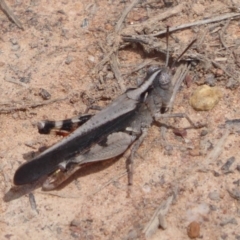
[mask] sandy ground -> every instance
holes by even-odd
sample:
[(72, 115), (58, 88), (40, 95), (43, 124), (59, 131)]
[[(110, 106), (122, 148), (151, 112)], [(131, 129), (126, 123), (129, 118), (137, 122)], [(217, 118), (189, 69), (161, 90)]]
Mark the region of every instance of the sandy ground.
[[(1, 138), (0, 149), (1, 182), (0, 233), (2, 239), (144, 239), (143, 229), (151, 218), (155, 210), (174, 192), (174, 200), (167, 211), (165, 219), (167, 223), (166, 229), (157, 229), (149, 239), (178, 240), (188, 239), (187, 230), (189, 224), (195, 220), (200, 226), (200, 239), (232, 240), (240, 238), (239, 180), (240, 158), (239, 153), (240, 141), (238, 132), (229, 135), (220, 147), (221, 151), (214, 161), (208, 160), (210, 155), (226, 132), (226, 128), (220, 127), (228, 119), (240, 119), (239, 105), (240, 93), (237, 85), (239, 80), (240, 32), (239, 18), (230, 21), (226, 20), (185, 29), (171, 34), (170, 42), (175, 54), (179, 54), (195, 37), (202, 44), (196, 49), (207, 58), (221, 64), (217, 65), (204, 61), (191, 68), (191, 85), (183, 84), (179, 91), (174, 107), (174, 112), (186, 112), (194, 122), (207, 122), (208, 126), (203, 129), (189, 129), (184, 139), (175, 135), (170, 128), (166, 135), (167, 141), (173, 145), (173, 150), (167, 153), (163, 146), (158, 127), (153, 125), (138, 152), (135, 161), (134, 183), (131, 189), (131, 195), (127, 196), (128, 191), (125, 158), (100, 163), (84, 168), (57, 190), (46, 192), (42, 191), (40, 186), (27, 186), (16, 190), (13, 186), (12, 180), (15, 170), (41, 147), (48, 146), (60, 140), (61, 136), (37, 134), (36, 122), (45, 119), (57, 120), (69, 118), (85, 111), (88, 105), (96, 105), (105, 106), (122, 92), (108, 63), (97, 74), (91, 71), (104, 57), (109, 51), (110, 36), (124, 9), (130, 5), (130, 1), (104, 1), (9, 0), (7, 2), (24, 26), (24, 31), (20, 29), (6, 17), (4, 13), (0, 11), (0, 94), (1, 98), (0, 133)], [(186, 1), (183, 10), (179, 13), (158, 23), (160, 29), (149, 29), (153, 32), (165, 29), (166, 25), (175, 26), (240, 10), (238, 5), (234, 5), (234, 1)], [(147, 54), (139, 45), (131, 45), (118, 52), (118, 63), (126, 88), (136, 86), (139, 78), (144, 76), (144, 69), (135, 74), (132, 70), (150, 58), (162, 64), (156, 52)], [(217, 105), (211, 111), (195, 111), (189, 104), (189, 98), (198, 86), (204, 83), (216, 85), (223, 95)], [(141, 24), (150, 17), (159, 15), (168, 10), (161, 1), (142, 1), (130, 13), (123, 24), (123, 28), (135, 24)], [(168, 124), (177, 128), (189, 126), (185, 119), (168, 120)], [(235, 157), (233, 164), (226, 171), (222, 167), (230, 157)], [(46, 90), (50, 95), (50, 100), (44, 100)], [(46, 103), (42, 106), (31, 108), (39, 102)], [(34, 197), (36, 204), (30, 202)], [(177, 5), (175, 1), (170, 8)], [(56, 102), (48, 103), (56, 98)], [(5, 114), (5, 109), (11, 109)]]

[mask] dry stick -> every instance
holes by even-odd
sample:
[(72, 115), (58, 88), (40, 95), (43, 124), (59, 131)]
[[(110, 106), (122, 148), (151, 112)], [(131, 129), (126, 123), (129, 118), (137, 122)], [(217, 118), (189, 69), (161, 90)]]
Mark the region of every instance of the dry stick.
[(26, 88), (28, 88), (30, 87), (26, 84), (22, 82), (14, 80), (15, 79), (7, 79), (9, 80), (4, 79), (5, 81), (19, 85)]
[(232, 19), (228, 19), (225, 24), (220, 33), (219, 34), (220, 40), (222, 44), (225, 49), (228, 49), (228, 47), (225, 42), (223, 38), (223, 36), (225, 32), (227, 27), (228, 27), (231, 20)]
[(128, 27), (123, 30), (123, 35), (125, 34), (129, 34), (129, 32), (133, 32), (133, 30), (137, 32), (142, 32), (146, 27), (156, 25), (156, 23), (179, 13), (184, 9), (185, 5), (186, 4), (182, 3), (178, 5), (172, 8), (171, 8), (166, 11), (162, 13), (152, 17), (144, 22), (140, 24), (135, 24)]
[[(146, 238), (148, 238), (152, 236), (156, 231), (159, 227), (161, 221), (162, 222), (161, 225), (162, 228), (166, 229), (165, 215), (166, 215), (173, 201), (173, 195), (170, 195), (167, 200), (160, 204), (158, 208), (155, 211), (147, 225), (145, 227), (143, 231), (143, 234), (144, 232)], [(164, 221), (164, 225), (163, 223)]]
[(118, 34), (121, 29), (122, 24), (125, 19), (134, 6), (140, 1), (138, 0), (133, 0), (129, 6), (124, 10), (121, 16), (116, 25), (115, 30), (116, 34), (117, 32)]
[[(103, 67), (109, 60), (113, 53), (117, 51), (119, 47), (118, 45), (119, 45), (117, 40), (115, 36), (114, 38), (114, 42), (115, 41), (112, 45), (113, 45), (112, 49), (109, 52), (103, 59), (103, 60), (98, 63), (94, 69), (95, 71), (99, 72), (99, 70), (103, 68)], [(120, 18), (117, 23), (115, 28), (115, 32), (118, 33), (120, 31), (121, 27), (122, 24), (124, 20), (133, 7), (137, 4), (139, 0), (133, 0), (131, 4), (124, 10)]]
[(175, 75), (173, 77), (172, 81), (174, 84), (174, 86), (173, 93), (168, 106), (169, 107), (169, 111), (171, 112), (173, 107), (174, 102), (176, 97), (176, 95), (180, 87), (188, 72), (190, 68), (190, 65), (186, 64), (184, 64), (177, 68)]
[(201, 61), (207, 61), (211, 62), (214, 66), (223, 70), (226, 75), (232, 78), (237, 79), (238, 79), (238, 77), (233, 75), (233, 73), (231, 73), (227, 70), (226, 69), (224, 66), (217, 62), (207, 57), (202, 54), (197, 53), (195, 54), (191, 54), (190, 57), (197, 59)]
[(120, 71), (118, 65), (117, 59), (116, 52), (112, 52), (114, 53), (110, 56), (110, 62), (111, 68), (117, 80), (118, 84), (120, 87), (122, 92), (125, 92), (126, 90), (126, 88), (123, 83), (123, 79)]
[(104, 184), (102, 185), (96, 190), (89, 195), (90, 196), (94, 195), (96, 194), (109, 185), (119, 179), (126, 175), (127, 175), (127, 170), (124, 171), (117, 176), (111, 179)]
[[(194, 23), (189, 23), (183, 24), (179, 26), (169, 28), (169, 32), (173, 32), (179, 30), (191, 27), (200, 25), (207, 24), (220, 21), (231, 18), (235, 18), (240, 16), (240, 13), (229, 13), (208, 19), (201, 20), (193, 22)], [(149, 34), (148, 36), (152, 36), (156, 37), (162, 35), (166, 33), (166, 30), (163, 30), (153, 34)], [(145, 36), (147, 35), (142, 35)], [(139, 36), (141, 36), (140, 34)]]
[(117, 37), (122, 27), (123, 22), (129, 13), (132, 9), (139, 1), (140, 0), (133, 0), (129, 6), (124, 10), (120, 18), (117, 23), (115, 28), (113, 49), (115, 49), (110, 56), (110, 62), (111, 68), (117, 80), (118, 84), (120, 87), (122, 92), (125, 92), (126, 88), (123, 83), (123, 79), (120, 71), (118, 66), (117, 57), (117, 53), (119, 46), (118, 37)]
[[(43, 101), (39, 102), (35, 102), (30, 104), (27, 104), (23, 105), (22, 102), (17, 102), (21, 104), (21, 106), (11, 106), (12, 105), (9, 101), (9, 103), (0, 104), (0, 114), (5, 113), (12, 113), (14, 111), (24, 111), (28, 109), (29, 108), (35, 108), (41, 106), (47, 105), (58, 101), (62, 101), (67, 99), (67, 97), (63, 98), (58, 98), (56, 99)], [(7, 105), (9, 104), (10, 106), (11, 107), (4, 107), (2, 106)]]
[(0, 0), (0, 7), (3, 11), (10, 19), (11, 20), (21, 29), (24, 30), (23, 26), (22, 24), (14, 14), (12, 11), (7, 5), (4, 0)]
[(124, 76), (128, 76), (132, 74), (133, 73), (135, 73), (147, 66), (152, 65), (155, 61), (155, 59), (147, 59), (142, 62), (143, 63), (137, 64), (137, 66), (130, 70), (125, 72), (126, 73), (123, 73)]

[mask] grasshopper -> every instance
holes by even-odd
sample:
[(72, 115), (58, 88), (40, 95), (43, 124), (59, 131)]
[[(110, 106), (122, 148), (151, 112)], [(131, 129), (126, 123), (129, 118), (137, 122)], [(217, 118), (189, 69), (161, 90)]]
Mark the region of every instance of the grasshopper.
[(128, 90), (117, 98), (105, 108), (94, 115), (86, 115), (57, 122), (49, 121), (43, 121), (38, 124), (39, 133), (49, 133), (52, 128), (55, 128), (67, 131), (71, 129), (73, 125), (81, 125), (68, 136), (46, 150), (30, 161), (21, 165), (16, 171), (13, 180), (15, 185), (22, 185), (31, 183), (39, 179), (44, 176), (50, 175), (43, 185), (43, 190), (50, 190), (57, 187), (84, 164), (92, 162), (102, 161), (116, 157), (122, 154), (132, 145), (132, 152), (130, 158), (130, 164), (133, 160), (134, 154), (146, 135), (148, 128), (162, 115), (161, 110), (166, 109), (172, 95), (173, 88), (171, 80), (172, 78), (171, 71), (166, 67), (150, 67), (144, 82), (139, 87)]

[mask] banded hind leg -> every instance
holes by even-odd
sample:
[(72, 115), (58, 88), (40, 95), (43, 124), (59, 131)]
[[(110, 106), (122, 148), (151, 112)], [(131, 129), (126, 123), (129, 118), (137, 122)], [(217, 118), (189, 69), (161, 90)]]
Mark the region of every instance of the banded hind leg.
[(57, 121), (52, 121), (46, 120), (38, 122), (37, 126), (38, 128), (38, 132), (41, 134), (50, 134), (51, 132), (64, 133), (71, 132), (89, 120), (93, 115), (89, 114), (84, 114), (86, 115), (81, 115), (68, 119)]

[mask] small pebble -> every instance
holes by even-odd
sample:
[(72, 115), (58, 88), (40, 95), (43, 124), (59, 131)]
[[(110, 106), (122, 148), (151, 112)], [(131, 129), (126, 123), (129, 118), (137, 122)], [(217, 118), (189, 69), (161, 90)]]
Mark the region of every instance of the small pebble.
[(238, 201), (240, 201), (240, 188), (236, 187), (238, 188), (228, 189), (228, 192), (230, 196)]
[(216, 191), (212, 191), (214, 192), (210, 192), (208, 195), (208, 196), (211, 200), (216, 201), (220, 200), (220, 197), (218, 192)]
[(196, 238), (200, 236), (200, 224), (198, 222), (195, 221), (191, 222), (188, 226), (187, 231), (187, 235), (188, 233), (189, 238), (194, 239), (192, 238)]
[(19, 81), (23, 83), (29, 83), (31, 79), (31, 76), (26, 76), (28, 77), (20, 77)]
[(12, 45), (11, 50), (14, 51), (18, 51), (20, 48), (21, 47), (17, 44), (18, 45)]
[(95, 61), (95, 57), (91, 55), (88, 57), (88, 59), (89, 61), (94, 63)]
[(73, 60), (73, 57), (69, 56), (68, 56), (65, 61), (65, 64), (69, 65)]
[(10, 39), (10, 40), (13, 45), (17, 45), (18, 43), (16, 39), (14, 38)]
[(127, 238), (127, 240), (131, 240), (138, 239), (138, 234), (136, 230), (133, 229), (129, 231)]
[(222, 69), (216, 69), (215, 73), (216, 77), (217, 75), (218, 77), (223, 75), (224, 73)]
[(230, 218), (223, 220), (220, 224), (220, 226), (224, 226), (228, 224), (230, 224), (237, 225), (238, 223), (236, 219), (234, 218)]
[(205, 84), (206, 84), (212, 87), (216, 85), (216, 80), (214, 76), (214, 74), (210, 73), (211, 74), (207, 74), (205, 78)]
[(216, 211), (217, 209), (218, 208), (214, 205), (211, 205), (209, 206), (211, 211)]
[(77, 227), (81, 226), (82, 222), (78, 219), (74, 219), (70, 222), (70, 226), (74, 226)]
[(221, 97), (221, 92), (218, 88), (214, 87), (210, 87), (206, 85), (205, 85), (198, 87), (195, 91), (190, 98), (190, 104), (195, 110), (202, 111), (208, 111), (212, 109), (219, 101)]
[(229, 79), (226, 85), (226, 88), (233, 90), (237, 88), (240, 84), (239, 81), (232, 79), (234, 78), (229, 78)]
[(39, 92), (39, 95), (45, 100), (47, 100), (51, 98), (51, 94), (46, 90), (41, 88)]
[(208, 130), (207, 129), (203, 129), (200, 134), (201, 137), (202, 135), (202, 137), (207, 135), (208, 134)]
[(226, 174), (228, 173), (233, 171), (230, 171), (230, 168), (233, 163), (234, 163), (235, 159), (235, 157), (229, 157), (231, 158), (227, 159), (226, 163), (221, 167), (222, 172), (225, 174)]
[(81, 26), (83, 28), (84, 28), (88, 27), (89, 23), (88, 19), (86, 18), (85, 18), (82, 23)]

